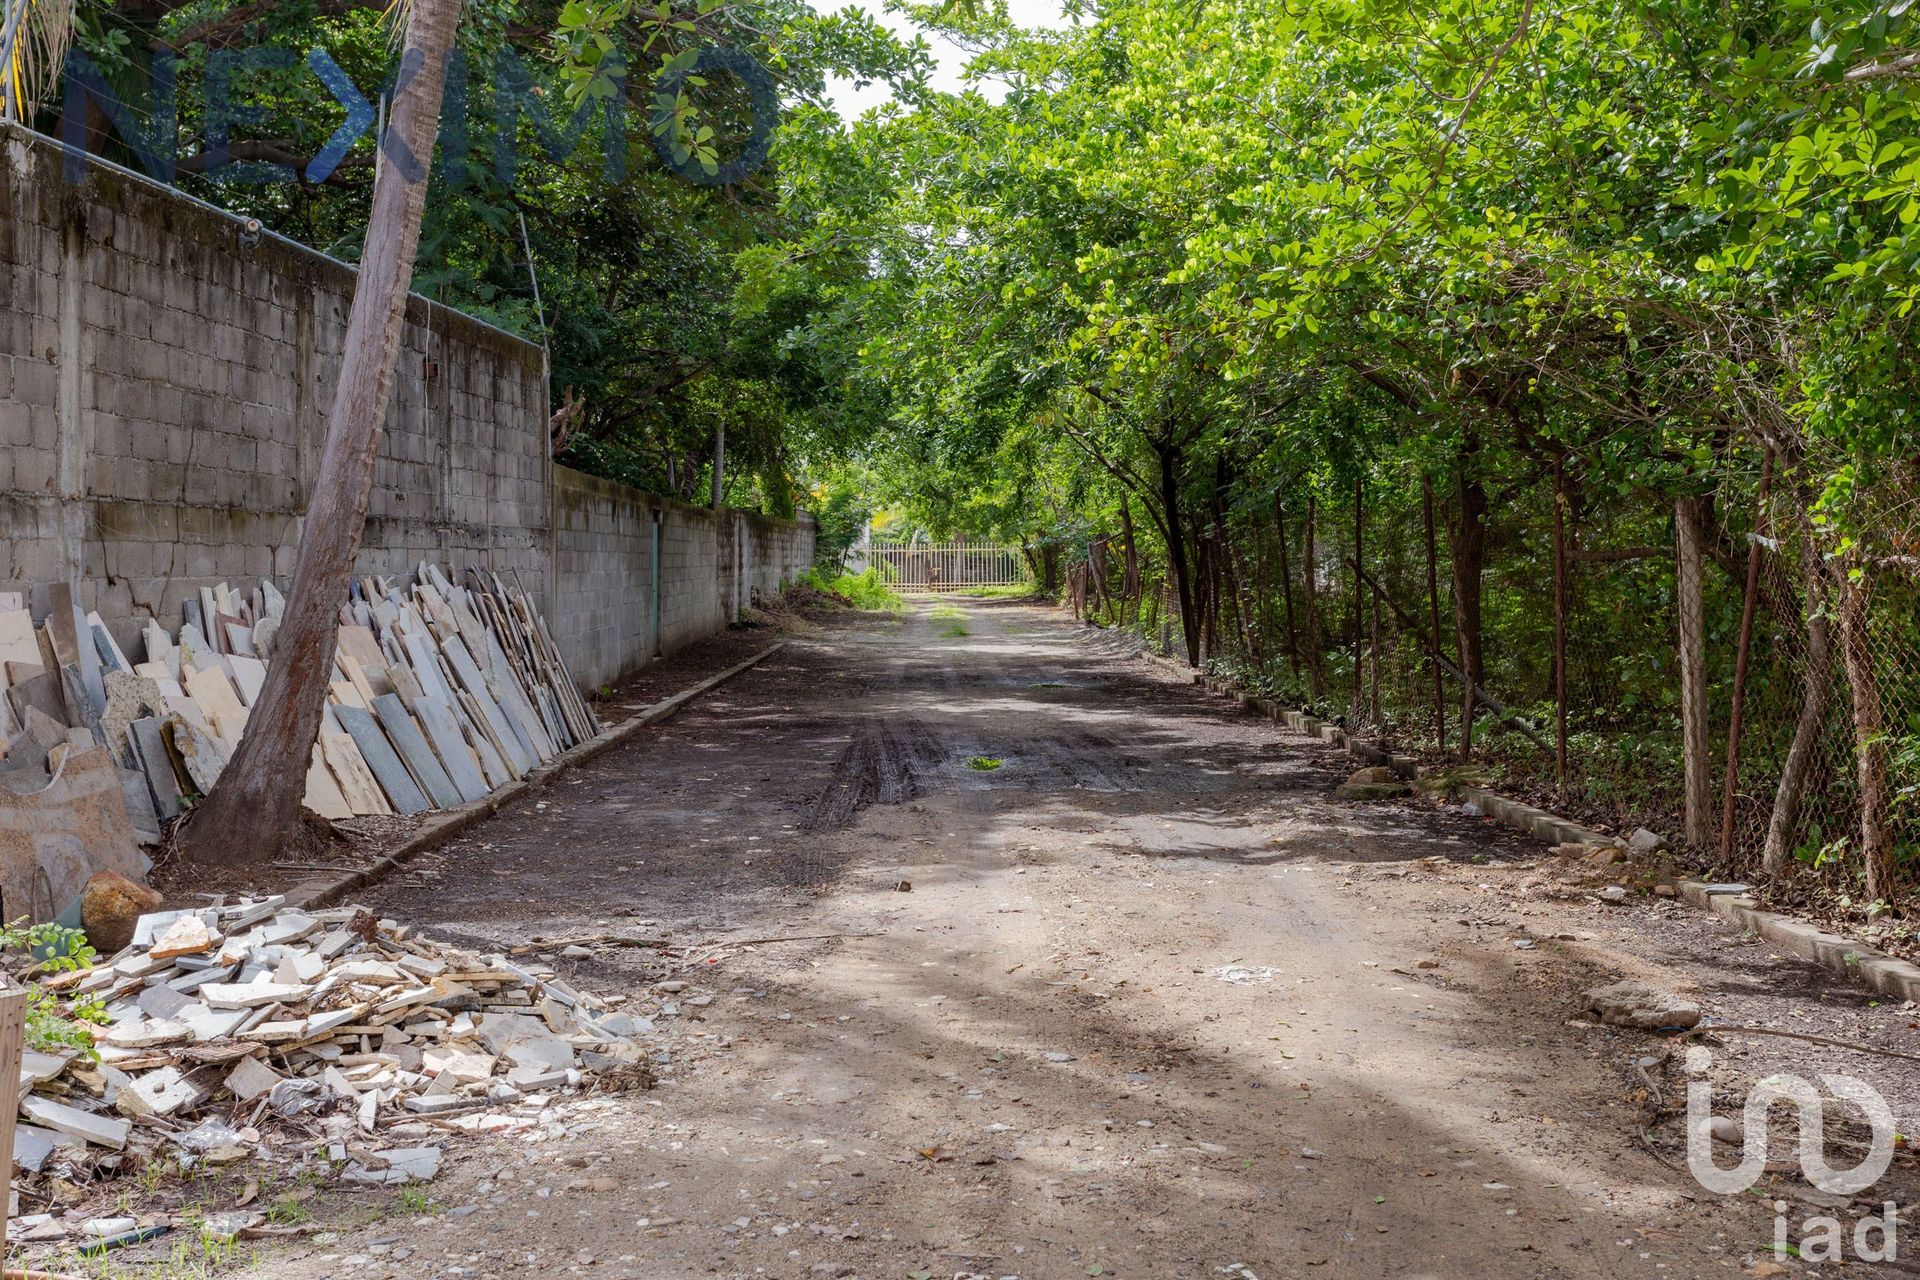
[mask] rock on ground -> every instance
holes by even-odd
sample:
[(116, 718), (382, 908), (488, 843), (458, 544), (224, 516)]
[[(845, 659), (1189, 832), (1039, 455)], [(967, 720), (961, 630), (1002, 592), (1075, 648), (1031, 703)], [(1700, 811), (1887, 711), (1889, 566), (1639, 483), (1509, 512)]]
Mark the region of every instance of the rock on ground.
[(1652, 1031), (1670, 1027), (1691, 1028), (1699, 1023), (1703, 1013), (1699, 1006), (1680, 997), (1636, 981), (1626, 980), (1608, 986), (1588, 991), (1589, 1006), (1611, 1025)]

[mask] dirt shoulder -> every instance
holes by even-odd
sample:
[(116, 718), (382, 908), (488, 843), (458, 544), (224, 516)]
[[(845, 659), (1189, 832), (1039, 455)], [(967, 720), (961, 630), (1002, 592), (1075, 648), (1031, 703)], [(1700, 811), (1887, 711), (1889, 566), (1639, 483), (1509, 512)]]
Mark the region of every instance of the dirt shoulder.
[[(331, 838), (311, 833), (301, 852), (277, 862), (234, 869), (208, 867), (183, 859), (170, 850), (157, 859), (149, 881), (171, 902), (193, 902), (210, 893), (279, 894), (301, 884), (323, 882), (368, 867), (420, 832), (432, 815), (396, 816), (351, 818), (334, 824)], [(771, 612), (756, 610), (749, 620), (672, 653), (610, 687), (594, 691), (594, 708), (604, 727), (611, 729), (635, 718), (650, 707), (746, 659), (789, 635), (808, 633), (817, 625), (802, 614), (782, 609)]]
[[(353, 1276), (885, 1277), (1666, 1276), (1769, 1274), (1772, 1215), (1758, 1198), (1708, 1195), (1678, 1163), (1678, 1120), (1660, 1108), (1684, 1092), (1671, 1041), (1601, 1026), (1582, 1008), (1585, 987), (1631, 975), (1694, 994), (1716, 1015), (1920, 1050), (1911, 1010), (1892, 1009), (1677, 904), (1610, 907), (1544, 875), (1537, 847), (1437, 803), (1337, 803), (1345, 757), (1207, 700), (1153, 666), (1115, 660), (1052, 609), (968, 601), (952, 616), (859, 617), (801, 636), (755, 671), (426, 858), (372, 897), (377, 911), (476, 947), (608, 934), (697, 946), (592, 945), (555, 963), (575, 983), (660, 998), (661, 1087), (460, 1147), (424, 1203), (360, 1197), (364, 1222), (265, 1253), (246, 1274), (292, 1279)], [(1882, 1086), (1904, 1121), (1916, 1108), (1903, 1065), (1811, 1046), (1750, 1040), (1715, 1049), (1714, 1079), (1731, 1096), (1771, 1070), (1839, 1070)], [(1803, 1190), (1784, 1165), (1760, 1187), (1769, 1197)]]

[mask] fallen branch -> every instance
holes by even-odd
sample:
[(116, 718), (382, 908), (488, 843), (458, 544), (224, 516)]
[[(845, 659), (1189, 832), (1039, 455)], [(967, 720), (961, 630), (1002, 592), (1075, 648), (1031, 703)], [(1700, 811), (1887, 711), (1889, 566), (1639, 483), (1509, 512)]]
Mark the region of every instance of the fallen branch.
[(848, 934), (844, 933), (827, 933), (829, 934), (765, 937), (719, 941), (702, 944), (697, 955), (692, 954), (697, 948), (687, 948), (688, 958), (683, 960), (679, 966), (679, 971), (685, 971), (709, 960), (719, 952), (729, 948), (794, 942), (832, 940), (846, 938), (866, 938), (886, 936), (879, 933)]
[(509, 949), (508, 955), (518, 956), (575, 946), (637, 947), (671, 949), (680, 949), (668, 939), (639, 937), (625, 935), (605, 934), (547, 940), (539, 940)]
[(885, 935), (876, 933), (849, 934), (841, 933), (826, 933), (828, 934), (764, 937), (710, 942), (702, 945), (707, 948), (718, 949), (728, 947), (806, 941), (829, 940), (851, 937), (858, 938), (878, 937)]
[(1833, 1038), (1772, 1028), (1739, 1025), (1703, 1024), (1695, 1027), (1688, 1032), (1688, 1036), (1706, 1033), (1739, 1033), (1772, 1036), (1797, 1040), (1920, 1063), (1919, 1055)]

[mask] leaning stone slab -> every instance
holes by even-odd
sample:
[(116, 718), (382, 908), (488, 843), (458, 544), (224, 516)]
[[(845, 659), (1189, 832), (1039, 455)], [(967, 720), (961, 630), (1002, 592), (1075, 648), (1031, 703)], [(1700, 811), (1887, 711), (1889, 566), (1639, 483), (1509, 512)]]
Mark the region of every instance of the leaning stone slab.
[(364, 710), (339, 703), (333, 710), (351, 737), (396, 812), (410, 816), (423, 812), (431, 807), (426, 797), (403, 764), (387, 736), (373, 716)]
[(462, 797), (398, 695), (383, 695), (375, 700), (374, 709), (383, 727), (410, 771), (438, 809), (454, 808), (462, 803)]

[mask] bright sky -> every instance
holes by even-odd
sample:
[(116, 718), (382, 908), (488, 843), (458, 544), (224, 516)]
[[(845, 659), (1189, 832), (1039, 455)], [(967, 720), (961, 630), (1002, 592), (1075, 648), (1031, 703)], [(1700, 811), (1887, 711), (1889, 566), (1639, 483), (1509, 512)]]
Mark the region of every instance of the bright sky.
[[(964, 52), (899, 15), (885, 12), (879, 0), (853, 4), (846, 0), (808, 0), (818, 12), (833, 12), (850, 7), (858, 7), (875, 16), (881, 24), (907, 37), (917, 32), (926, 35), (940, 66), (932, 79), (933, 88), (956, 93), (962, 86), (962, 70), (967, 59)], [(891, 98), (891, 88), (882, 81), (856, 90), (851, 81), (836, 78), (829, 81), (829, 93), (842, 117), (850, 119)], [(1009, 12), (1014, 22), (1026, 28), (1060, 28), (1066, 25), (1058, 0), (1009, 0)]]

